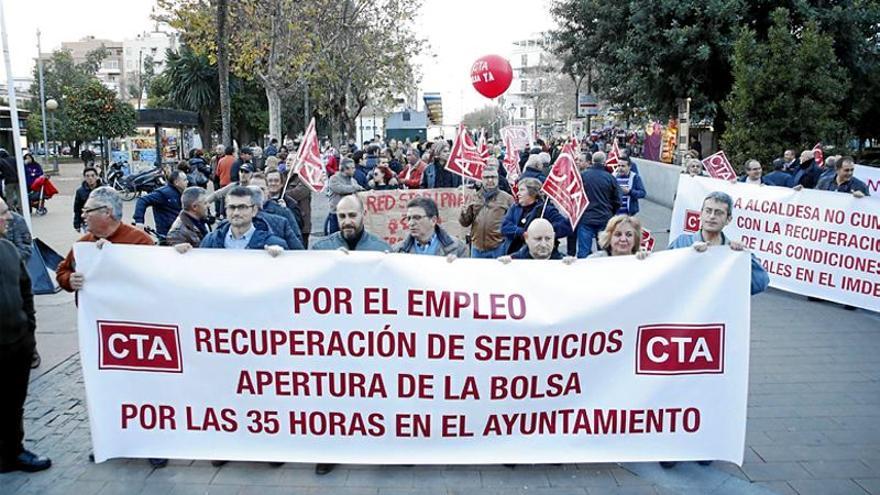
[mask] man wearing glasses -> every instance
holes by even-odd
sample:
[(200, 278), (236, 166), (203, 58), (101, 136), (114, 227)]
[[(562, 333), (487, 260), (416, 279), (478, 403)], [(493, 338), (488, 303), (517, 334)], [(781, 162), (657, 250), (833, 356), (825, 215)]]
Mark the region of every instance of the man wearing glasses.
[[(121, 222), (122, 214), (122, 201), (118, 193), (111, 187), (103, 186), (95, 189), (91, 192), (82, 210), (82, 219), (86, 226), (87, 233), (78, 240), (78, 242), (96, 242), (99, 250), (107, 243), (153, 245), (153, 240), (148, 234), (136, 228)], [(83, 274), (77, 271), (72, 247), (66, 257), (59, 265), (56, 271), (56, 280), (61, 287), (69, 292), (79, 291), (85, 283)]]
[(407, 214), (406, 218), (409, 228), (409, 234), (399, 243), (394, 246), (393, 252), (425, 255), (467, 257), (467, 246), (459, 240), (452, 237), (438, 224), (439, 214), (436, 203), (431, 198), (419, 197), (410, 201), (407, 205)]
[[(701, 223), (700, 230), (693, 234), (683, 233), (670, 244), (669, 249), (692, 247), (698, 252), (705, 252), (709, 246), (727, 245), (734, 251), (744, 251), (744, 245), (739, 241), (728, 239), (721, 230), (732, 220), (733, 199), (727, 194), (719, 191), (714, 191), (707, 195), (703, 202), (701, 213)], [(756, 256), (751, 254), (751, 283), (750, 292), (752, 296), (765, 291), (769, 284), (769, 276), (760, 263)], [(678, 463), (674, 461), (661, 461), (660, 465), (666, 469), (673, 467)], [(697, 461), (701, 465), (711, 464), (712, 460)]]
[[(200, 248), (229, 249), (266, 249), (273, 258), (285, 249), (286, 242), (275, 234), (267, 222), (255, 216), (258, 210), (253, 197), (259, 193), (242, 186), (236, 186), (227, 193), (225, 206), (228, 222), (224, 223), (205, 237), (200, 244)], [(184, 253), (190, 250), (193, 246), (187, 243), (174, 245), (177, 252)]]

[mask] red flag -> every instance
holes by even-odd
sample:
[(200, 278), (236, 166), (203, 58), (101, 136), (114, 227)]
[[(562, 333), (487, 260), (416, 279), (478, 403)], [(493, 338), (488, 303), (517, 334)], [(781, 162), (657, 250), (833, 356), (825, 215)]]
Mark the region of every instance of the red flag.
[(578, 141), (576, 136), (572, 136), (571, 140), (572, 148), (575, 153), (579, 153), (580, 151), (580, 145)]
[(820, 142), (815, 145), (813, 149), (812, 149), (815, 161), (818, 166), (824, 168), (824, 154), (821, 142)]
[(506, 152), (503, 164), (507, 172), (507, 179), (513, 188), (521, 175), (521, 171), (519, 163), (520, 159), (519, 151), (515, 148), (513, 139), (510, 135), (504, 137), (504, 143), (506, 148)]
[(617, 139), (614, 137), (611, 151), (607, 155), (605, 163), (606, 167), (616, 168), (619, 164), (620, 156), (620, 151)]
[(290, 173), (298, 173), (306, 185), (312, 190), (317, 193), (321, 192), (325, 186), (326, 178), (326, 174), (323, 167), (315, 126), (315, 119), (313, 117), (303, 137), (303, 139), (295, 156), (289, 156), (287, 159), (287, 167)]
[(640, 244), (641, 248), (648, 252), (652, 252), (654, 248), (655, 244), (655, 239), (652, 233), (648, 229), (644, 228), (642, 230), (641, 240)]
[(563, 214), (569, 218), (572, 228), (574, 229), (589, 203), (578, 167), (577, 168), (571, 143), (567, 143), (558, 156), (541, 190), (550, 198)]
[(461, 124), (450, 151), (446, 169), (463, 177), (481, 181), (484, 163), (476, 144), (468, 133), (464, 125)]
[(735, 171), (723, 151), (718, 151), (718, 152), (703, 159), (702, 162), (705, 169), (711, 177), (724, 180), (732, 180), (737, 178)]
[(485, 164), (490, 157), (490, 154), (485, 137), (484, 129), (481, 129), (481, 131), (478, 143), (478, 150), (482, 159)]

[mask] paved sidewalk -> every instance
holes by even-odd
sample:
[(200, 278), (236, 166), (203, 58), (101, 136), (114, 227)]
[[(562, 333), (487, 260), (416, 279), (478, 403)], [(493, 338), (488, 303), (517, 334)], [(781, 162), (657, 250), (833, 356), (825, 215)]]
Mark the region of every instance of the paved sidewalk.
[[(804, 297), (773, 290), (753, 298), (747, 445), (743, 467), (717, 462), (707, 468), (686, 462), (667, 472), (654, 463), (622, 464), (586, 464), (555, 466), (518, 466), (514, 471), (497, 465), (408, 467), (342, 466), (325, 477), (314, 476), (313, 465), (288, 464), (276, 469), (264, 463), (231, 463), (219, 469), (204, 461), (172, 461), (167, 468), (155, 470), (144, 460), (114, 460), (98, 465), (89, 462), (90, 438), (80, 366), (73, 349), (58, 365), (32, 380), (26, 415), (27, 447), (53, 458), (54, 468), (39, 474), (0, 474), (0, 494), (298, 494), (486, 494), (750, 494), (754, 493), (843, 494), (880, 494), (880, 351), (880, 317), (874, 313), (844, 310), (839, 304), (808, 302)], [(670, 210), (645, 202), (640, 218), (657, 234), (659, 247), (666, 244)], [(41, 327), (51, 339), (53, 320), (48, 307), (60, 304), (56, 296), (37, 300)]]

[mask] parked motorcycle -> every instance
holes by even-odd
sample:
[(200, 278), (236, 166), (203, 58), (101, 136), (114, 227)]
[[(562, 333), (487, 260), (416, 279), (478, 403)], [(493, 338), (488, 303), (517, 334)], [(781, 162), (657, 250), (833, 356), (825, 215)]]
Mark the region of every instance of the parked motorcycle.
[(107, 184), (120, 192), (121, 197), (125, 201), (129, 201), (134, 199), (142, 193), (149, 193), (166, 183), (165, 177), (161, 168), (155, 167), (133, 174), (128, 173), (129, 169), (127, 161), (116, 162), (111, 163), (107, 176)]

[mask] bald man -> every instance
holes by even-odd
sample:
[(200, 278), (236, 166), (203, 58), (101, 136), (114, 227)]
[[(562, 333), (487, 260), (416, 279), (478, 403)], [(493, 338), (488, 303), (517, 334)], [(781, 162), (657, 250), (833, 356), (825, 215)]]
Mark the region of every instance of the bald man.
[(552, 225), (547, 219), (541, 218), (537, 218), (531, 222), (524, 235), (525, 244), (521, 249), (509, 256), (503, 256), (498, 259), (504, 263), (506, 263), (513, 259), (536, 260), (563, 260), (562, 255), (554, 248), (555, 240), (555, 233)]
[(366, 214), (365, 206), (357, 194), (352, 194), (342, 197), (336, 208), (336, 216), (340, 230), (316, 242), (311, 250), (327, 250), (340, 249), (346, 251), (389, 251), (390, 247), (385, 241), (377, 236), (366, 231), (364, 227), (364, 218)]

